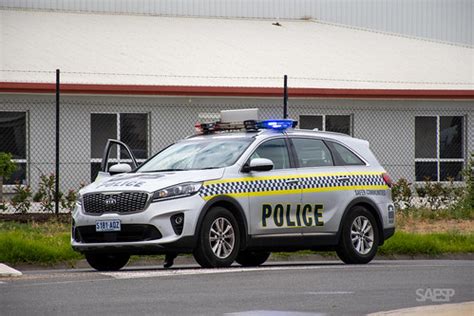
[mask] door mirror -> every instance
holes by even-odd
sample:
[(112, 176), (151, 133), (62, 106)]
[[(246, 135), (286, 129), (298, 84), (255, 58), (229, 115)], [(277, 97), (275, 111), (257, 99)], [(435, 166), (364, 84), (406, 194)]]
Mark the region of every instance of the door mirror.
[(109, 169), (109, 173), (112, 175), (123, 173), (127, 173), (132, 171), (131, 165), (127, 164), (119, 163), (121, 164), (116, 164), (110, 167)]
[[(112, 174), (120, 173), (129, 172), (133, 169), (136, 169), (138, 165), (134, 155), (129, 147), (124, 143), (120, 141), (113, 139), (108, 139), (107, 143), (104, 149), (101, 166), (101, 170), (99, 171), (105, 172), (109, 172)], [(108, 168), (109, 163), (109, 159), (113, 145), (117, 145), (117, 150), (120, 150), (130, 157), (131, 161), (131, 166), (127, 164), (121, 164), (115, 165), (112, 167)], [(116, 166), (123, 166), (118, 169), (114, 169), (115, 171), (110, 170)], [(128, 171), (122, 171), (126, 169)], [(125, 165), (128, 167), (123, 167)], [(129, 168), (129, 170), (124, 168)]]
[(244, 166), (243, 170), (244, 172), (257, 171), (268, 171), (272, 170), (274, 166), (273, 162), (269, 159), (263, 158), (255, 158), (251, 160), (249, 164)]

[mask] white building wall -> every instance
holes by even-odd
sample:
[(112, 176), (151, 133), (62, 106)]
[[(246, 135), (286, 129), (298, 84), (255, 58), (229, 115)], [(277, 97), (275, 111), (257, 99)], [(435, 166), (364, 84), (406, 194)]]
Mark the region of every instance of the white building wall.
[(427, 38), (442, 41), (473, 45), (473, 39), (474, 1), (470, 0), (80, 0), (0, 0), (0, 7), (38, 9), (137, 14), (177, 16), (193, 16), (235, 18), (301, 19), (313, 19), (394, 33)]
[[(200, 114), (219, 113), (221, 109), (260, 108), (260, 119), (273, 118), (280, 118), (282, 114), (282, 100), (278, 98), (229, 98), (180, 97), (73, 96), (64, 95), (61, 99), (61, 133), (60, 137), (61, 181), (61, 190), (66, 190), (79, 187), (81, 182), (90, 183), (91, 161), (91, 121), (90, 114), (97, 112), (122, 113), (150, 113), (150, 135), (149, 155), (153, 154), (172, 143), (194, 133), (194, 125), (199, 119)], [(395, 179), (403, 177), (413, 182), (415, 175), (415, 115), (441, 115), (445, 116), (460, 115), (468, 117), (465, 124), (466, 144), (466, 153), (474, 153), (474, 108), (471, 101), (401, 100), (310, 99), (289, 99), (289, 117), (296, 119), (301, 115), (353, 115), (353, 128), (355, 137), (368, 140), (373, 151), (381, 163)], [(54, 173), (55, 143), (54, 95), (6, 95), (0, 95), (0, 111), (29, 111), (29, 165), (30, 183), (36, 191), (40, 173), (48, 174)]]

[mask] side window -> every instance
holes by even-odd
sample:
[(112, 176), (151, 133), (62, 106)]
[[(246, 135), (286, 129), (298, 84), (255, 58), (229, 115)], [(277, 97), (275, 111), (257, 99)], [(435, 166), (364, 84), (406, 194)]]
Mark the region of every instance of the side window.
[(304, 168), (309, 167), (332, 166), (334, 165), (330, 151), (322, 140), (300, 138), (296, 138), (292, 140), (296, 153), (299, 165), (299, 167)]
[(332, 142), (328, 142), (329, 146), (330, 146), (335, 157), (336, 163), (338, 165), (365, 165), (365, 163), (352, 152), (350, 150), (343, 146), (337, 143)]
[(26, 184), (27, 156), (27, 117), (26, 112), (8, 112), (0, 111), (0, 152), (11, 153), (13, 160), (18, 166), (16, 170), (9, 179), (5, 180), (4, 185), (12, 185), (18, 182), (22, 184)]
[[(148, 150), (149, 146), (148, 141), (149, 128), (148, 123), (148, 113), (91, 113), (91, 179), (93, 182), (101, 168), (102, 154), (108, 138), (117, 139), (127, 144), (137, 159), (139, 164), (145, 161), (148, 156)], [(124, 149), (117, 150), (117, 146), (114, 146), (110, 153), (109, 162), (114, 164), (120, 162), (127, 163), (131, 162), (131, 158)]]
[(285, 140), (281, 138), (280, 139), (276, 139), (265, 142), (258, 147), (251, 156), (250, 159), (259, 158), (264, 158), (268, 159), (272, 161), (274, 165), (274, 169), (285, 169), (290, 168), (289, 156)]

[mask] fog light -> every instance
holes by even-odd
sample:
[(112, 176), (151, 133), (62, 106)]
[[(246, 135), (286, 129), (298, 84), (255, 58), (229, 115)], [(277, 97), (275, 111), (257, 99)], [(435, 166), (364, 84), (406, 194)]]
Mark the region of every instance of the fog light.
[(181, 216), (176, 216), (174, 219), (176, 225), (182, 225), (182, 224), (184, 220), (183, 216), (179, 215)]
[(184, 224), (184, 215), (183, 213), (179, 213), (174, 215), (170, 218), (173, 229), (176, 234), (179, 235), (182, 233)]

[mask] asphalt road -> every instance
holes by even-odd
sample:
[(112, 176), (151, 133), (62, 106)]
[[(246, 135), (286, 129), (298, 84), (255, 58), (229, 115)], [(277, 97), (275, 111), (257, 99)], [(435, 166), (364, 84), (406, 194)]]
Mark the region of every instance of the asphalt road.
[(52, 315), (56, 314), (105, 315), (127, 314), (200, 315), (240, 315), (335, 314), (364, 314), (407, 307), (447, 303), (433, 300), (434, 289), (450, 289), (451, 297), (437, 295), (438, 299), (446, 298), (451, 303), (457, 302), (474, 301), (474, 261), (447, 260), (407, 261), (374, 261), (368, 265), (350, 266), (335, 262), (273, 263), (257, 268), (200, 269), (196, 266), (177, 266), (166, 271), (160, 267), (129, 267), (122, 271), (113, 273), (100, 273), (89, 269), (28, 271), (20, 278), (0, 279), (0, 315)]

